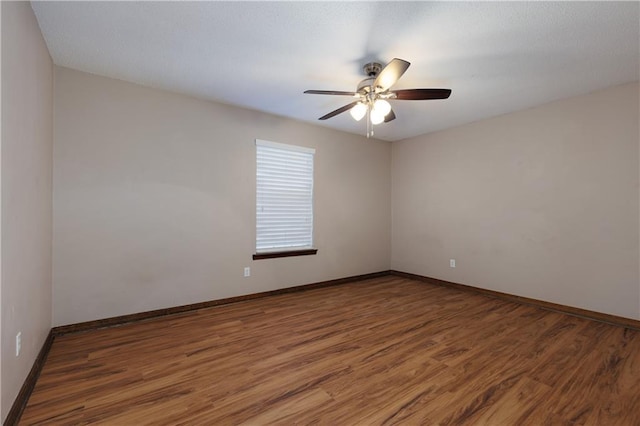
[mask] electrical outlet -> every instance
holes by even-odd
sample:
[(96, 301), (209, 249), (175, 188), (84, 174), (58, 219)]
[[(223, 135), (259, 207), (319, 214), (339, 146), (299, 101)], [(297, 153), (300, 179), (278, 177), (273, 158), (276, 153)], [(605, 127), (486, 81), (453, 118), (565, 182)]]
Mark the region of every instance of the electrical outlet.
[(251, 273), (250, 271), (250, 267), (245, 267), (244, 270), (244, 277), (250, 277)]
[(18, 332), (16, 336), (16, 343), (15, 348), (16, 356), (17, 358), (20, 354), (21, 348), (21, 332)]
[(456, 260), (454, 259), (450, 259), (450, 266), (451, 268), (455, 268), (456, 266)]

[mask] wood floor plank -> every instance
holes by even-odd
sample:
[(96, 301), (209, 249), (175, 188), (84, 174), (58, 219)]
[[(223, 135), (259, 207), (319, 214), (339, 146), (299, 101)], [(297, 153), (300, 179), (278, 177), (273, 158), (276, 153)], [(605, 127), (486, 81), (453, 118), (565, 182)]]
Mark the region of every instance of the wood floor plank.
[(22, 417), (21, 424), (74, 425), (328, 424), (355, 425), (390, 424), (562, 425), (640, 425), (640, 332), (392, 275), (341, 285), (238, 302), (114, 327), (56, 337), (47, 360)]

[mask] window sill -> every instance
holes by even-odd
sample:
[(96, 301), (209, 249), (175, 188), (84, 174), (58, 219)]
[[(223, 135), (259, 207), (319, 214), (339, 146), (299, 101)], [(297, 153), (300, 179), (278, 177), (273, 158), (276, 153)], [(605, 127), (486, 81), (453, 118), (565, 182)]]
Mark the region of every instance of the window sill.
[(316, 249), (305, 249), (301, 250), (295, 250), (281, 251), (269, 252), (257, 253), (253, 255), (253, 260), (267, 259), (274, 258), (287, 257), (298, 256), (315, 255), (318, 250)]

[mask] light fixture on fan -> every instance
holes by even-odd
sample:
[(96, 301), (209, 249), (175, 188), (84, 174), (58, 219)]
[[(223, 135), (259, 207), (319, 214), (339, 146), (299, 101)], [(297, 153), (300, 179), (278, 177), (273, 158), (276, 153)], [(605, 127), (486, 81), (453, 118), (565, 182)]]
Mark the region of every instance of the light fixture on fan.
[(356, 121), (360, 121), (368, 113), (370, 122), (375, 125), (382, 123), (387, 115), (391, 112), (391, 106), (388, 101), (381, 99), (376, 99), (375, 101), (366, 103), (362, 102), (359, 102), (350, 109), (350, 114)]
[(361, 102), (358, 102), (357, 104), (350, 109), (350, 113), (353, 118), (357, 121), (359, 121), (367, 114), (369, 107), (369, 106)]
[(447, 99), (451, 93), (451, 89), (411, 89), (389, 90), (409, 67), (410, 63), (401, 59), (395, 58), (383, 68), (380, 63), (374, 62), (366, 64), (363, 69), (367, 77), (359, 83), (356, 92), (317, 90), (308, 90), (303, 93), (313, 94), (352, 96), (358, 99), (319, 118), (319, 120), (325, 120), (349, 110), (351, 115), (356, 121), (360, 121), (367, 114), (367, 137), (373, 136), (373, 131), (371, 125), (376, 125), (394, 120), (396, 116), (387, 100), (418, 100)]
[(376, 99), (371, 106), (370, 117), (372, 124), (376, 125), (382, 123), (385, 119), (387, 115), (391, 112), (391, 106), (387, 100), (381, 99)]

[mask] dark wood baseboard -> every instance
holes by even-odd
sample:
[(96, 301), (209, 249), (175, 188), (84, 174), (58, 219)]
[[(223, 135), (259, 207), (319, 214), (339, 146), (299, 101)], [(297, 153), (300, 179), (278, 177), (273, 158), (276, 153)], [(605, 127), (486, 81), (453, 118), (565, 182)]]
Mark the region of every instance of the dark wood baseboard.
[(163, 316), (177, 314), (195, 310), (271, 296), (332, 286), (390, 275), (397, 276), (465, 291), (469, 291), (482, 294), (487, 296), (538, 307), (545, 309), (619, 326), (640, 330), (640, 321), (627, 318), (539, 300), (452, 282), (400, 271), (391, 270), (348, 277), (269, 291), (179, 306), (79, 323), (55, 327), (51, 330), (54, 336), (87, 331), (95, 329), (117, 326), (133, 322), (147, 320)]
[(20, 418), (25, 408), (49, 353), (55, 336), (51, 330), (50, 330), (41, 349), (36, 358), (33, 365), (22, 386), (4, 422), (4, 426), (10, 426), (17, 425)]
[(162, 309), (96, 320), (73, 324), (55, 327), (52, 330), (53, 335), (57, 336), (72, 333), (83, 332), (101, 328), (112, 327), (134, 322), (152, 319), (154, 318), (222, 305), (271, 296), (314, 289), (338, 285), (346, 283), (360, 281), (390, 275), (390, 271), (384, 271), (354, 276), (297, 286), (233, 297)]
[(455, 283), (434, 278), (399, 271), (391, 270), (389, 274), (397, 276), (464, 291), (478, 293), (487, 296), (537, 307), (544, 309), (600, 322), (632, 329), (640, 331), (640, 321), (627, 318), (569, 306), (539, 300), (495, 291), (467, 285)]

